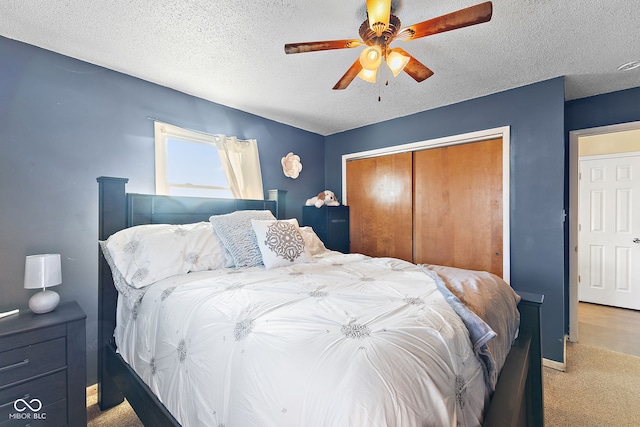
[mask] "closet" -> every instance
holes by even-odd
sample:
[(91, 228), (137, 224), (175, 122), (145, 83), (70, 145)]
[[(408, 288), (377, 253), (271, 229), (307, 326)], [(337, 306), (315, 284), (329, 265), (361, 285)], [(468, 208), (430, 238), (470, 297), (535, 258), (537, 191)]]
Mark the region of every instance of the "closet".
[(501, 138), (352, 160), (346, 161), (346, 185), (347, 199), (350, 210), (350, 229), (351, 251), (374, 256), (390, 256), (417, 263), (437, 264), (476, 270), (484, 270), (503, 276), (503, 143)]

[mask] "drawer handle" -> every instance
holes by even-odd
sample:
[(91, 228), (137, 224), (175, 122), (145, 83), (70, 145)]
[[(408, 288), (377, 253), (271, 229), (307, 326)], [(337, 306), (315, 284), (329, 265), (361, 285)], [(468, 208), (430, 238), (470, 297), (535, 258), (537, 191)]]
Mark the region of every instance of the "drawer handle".
[[(12, 407), (15, 403), (15, 400), (21, 399), (19, 398), (16, 399), (8, 402), (1, 405), (0, 404), (0, 409), (4, 408), (11, 405)], [(30, 398), (30, 396), (29, 394), (25, 394), (22, 398), (22, 399), (26, 400)]]
[(20, 362), (19, 362), (9, 365), (2, 367), (0, 367), (0, 372), (3, 372), (18, 368), (25, 366), (29, 364), (29, 359), (27, 358)]

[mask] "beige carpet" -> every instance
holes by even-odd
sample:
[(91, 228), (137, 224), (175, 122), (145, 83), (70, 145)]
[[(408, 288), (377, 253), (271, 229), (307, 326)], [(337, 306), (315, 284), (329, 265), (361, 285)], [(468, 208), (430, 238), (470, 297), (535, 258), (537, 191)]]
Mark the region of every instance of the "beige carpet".
[(545, 426), (550, 427), (567, 427), (571, 426), (582, 427), (607, 427), (640, 426), (640, 358), (585, 345), (569, 343), (567, 349), (567, 372), (562, 372), (544, 367)]
[[(550, 427), (609, 427), (640, 426), (640, 358), (580, 344), (568, 344), (567, 372), (562, 372), (544, 367), (545, 426)], [(97, 394), (89, 397), (87, 401), (88, 425), (95, 427), (104, 426), (137, 427), (142, 425), (127, 402), (101, 413), (96, 404)]]
[(89, 427), (136, 427), (143, 426), (142, 422), (138, 419), (130, 405), (126, 401), (119, 405), (103, 412), (101, 412), (97, 404), (97, 393), (87, 397), (87, 419)]

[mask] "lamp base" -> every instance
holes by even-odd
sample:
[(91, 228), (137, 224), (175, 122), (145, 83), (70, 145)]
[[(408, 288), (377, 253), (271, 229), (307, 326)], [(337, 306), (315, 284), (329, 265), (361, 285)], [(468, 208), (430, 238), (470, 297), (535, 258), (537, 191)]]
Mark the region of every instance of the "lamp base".
[(42, 292), (38, 292), (31, 297), (29, 301), (29, 307), (32, 312), (38, 314), (42, 314), (47, 313), (54, 310), (57, 306), (60, 300), (59, 295), (55, 291), (47, 290), (43, 290)]

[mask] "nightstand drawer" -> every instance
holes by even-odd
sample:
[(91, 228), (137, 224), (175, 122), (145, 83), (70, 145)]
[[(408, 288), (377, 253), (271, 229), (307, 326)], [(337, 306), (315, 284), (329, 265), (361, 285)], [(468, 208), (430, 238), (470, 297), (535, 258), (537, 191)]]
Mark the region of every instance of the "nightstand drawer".
[(35, 344), (22, 347), (0, 353), (0, 387), (33, 377), (66, 366), (66, 345), (65, 338), (59, 338), (42, 342)]
[[(5, 427), (1, 422), (11, 421), (8, 425), (25, 425), (31, 421), (31, 425), (64, 425), (67, 419), (66, 408), (66, 371), (61, 371), (54, 374), (49, 375), (0, 391), (0, 426)], [(14, 405), (17, 399), (22, 399), (36, 410), (33, 411), (22, 402), (17, 402), (18, 410)], [(62, 420), (62, 422), (50, 424), (55, 420)], [(43, 423), (43, 419), (47, 419), (47, 423)]]

